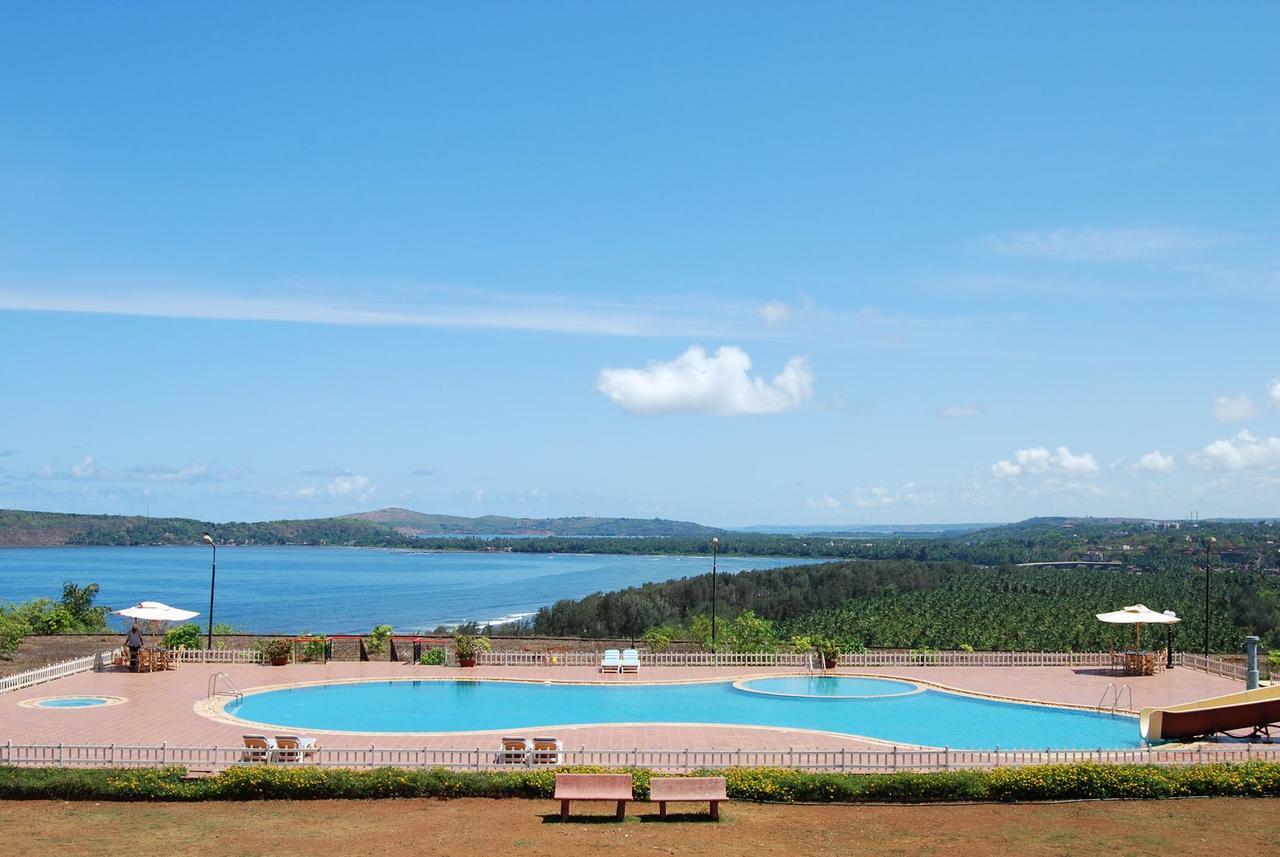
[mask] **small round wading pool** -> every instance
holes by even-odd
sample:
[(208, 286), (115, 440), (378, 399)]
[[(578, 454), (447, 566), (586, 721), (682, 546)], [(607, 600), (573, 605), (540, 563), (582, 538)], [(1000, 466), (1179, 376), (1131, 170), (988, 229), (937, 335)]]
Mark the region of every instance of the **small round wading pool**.
[(45, 709), (64, 710), (79, 710), (119, 704), (125, 701), (119, 697), (97, 696), (65, 696), (61, 697), (50, 697), (25, 701), (20, 704), (26, 707)]
[[(774, 727), (863, 737), (891, 743), (962, 749), (1075, 749), (1141, 747), (1136, 718), (1038, 705), (1011, 703), (919, 686), (907, 681), (848, 678), (831, 686), (838, 695), (810, 695), (809, 675), (741, 680), (745, 690), (730, 681), (621, 685), (526, 682), (502, 680), (387, 680), (311, 685), (255, 692), (227, 704), (221, 713), (256, 728), (358, 733), (450, 733), (496, 731), (545, 733), (557, 727), (599, 724), (693, 724)], [(783, 678), (797, 679), (804, 695), (767, 692), (770, 682)]]
[(869, 699), (902, 696), (923, 692), (924, 688), (911, 682), (897, 680), (846, 676), (795, 675), (741, 680), (733, 684), (738, 690), (769, 695), (817, 699)]

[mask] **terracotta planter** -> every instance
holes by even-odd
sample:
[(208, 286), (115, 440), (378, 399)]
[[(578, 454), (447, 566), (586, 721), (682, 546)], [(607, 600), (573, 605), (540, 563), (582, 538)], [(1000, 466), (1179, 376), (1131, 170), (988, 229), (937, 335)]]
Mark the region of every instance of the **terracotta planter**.
[(459, 656), (459, 667), (476, 667), (476, 657), (474, 656), (467, 657)]
[(833, 669), (837, 667), (838, 657), (830, 657), (823, 655), (824, 663), (824, 667), (827, 669)]
[(273, 666), (284, 666), (288, 664), (289, 660), (288, 656), (283, 656), (281, 657), (275, 657), (270, 660), (270, 664)]

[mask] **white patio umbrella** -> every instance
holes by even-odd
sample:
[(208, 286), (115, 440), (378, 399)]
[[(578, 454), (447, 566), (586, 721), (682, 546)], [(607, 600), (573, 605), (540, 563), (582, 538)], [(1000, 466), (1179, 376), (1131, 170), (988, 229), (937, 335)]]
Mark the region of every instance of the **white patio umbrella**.
[(1175, 624), (1182, 620), (1173, 611), (1157, 612), (1141, 604), (1135, 604), (1119, 610), (1106, 613), (1095, 614), (1100, 621), (1108, 623), (1136, 625), (1138, 649), (1141, 645), (1141, 630), (1143, 624)]
[(198, 616), (198, 612), (172, 607), (161, 602), (143, 601), (136, 605), (121, 610), (113, 611), (113, 615), (118, 615), (148, 622), (151, 626), (151, 633), (154, 637), (158, 633), (156, 629), (160, 624), (176, 621), (182, 621)]

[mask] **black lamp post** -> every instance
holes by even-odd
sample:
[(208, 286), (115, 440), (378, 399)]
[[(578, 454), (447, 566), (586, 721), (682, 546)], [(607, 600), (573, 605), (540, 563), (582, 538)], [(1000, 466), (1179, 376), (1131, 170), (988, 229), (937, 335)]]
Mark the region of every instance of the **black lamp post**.
[(208, 619), (207, 650), (213, 650), (212, 637), (214, 618), (214, 597), (216, 578), (216, 544), (212, 536), (206, 531), (202, 537), (202, 541), (212, 547), (212, 558), (210, 596), (210, 601)]
[(710, 542), (713, 555), (713, 570), (712, 575), (713, 579), (712, 602), (712, 627), (711, 631), (712, 649), (713, 653), (717, 651), (716, 642), (717, 637), (716, 630), (717, 590), (717, 577), (716, 573), (717, 555), (719, 543), (718, 537), (713, 537)]
[(1210, 634), (1210, 576), (1211, 554), (1212, 545), (1217, 539), (1211, 536), (1205, 540), (1206, 559), (1205, 564), (1205, 605), (1204, 628), (1204, 658), (1209, 658)]

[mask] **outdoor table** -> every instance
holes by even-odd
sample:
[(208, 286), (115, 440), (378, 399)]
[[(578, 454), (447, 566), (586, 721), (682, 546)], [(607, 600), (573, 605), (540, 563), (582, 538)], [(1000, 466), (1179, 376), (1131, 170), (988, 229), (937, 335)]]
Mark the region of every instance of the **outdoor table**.
[(1156, 671), (1158, 658), (1156, 652), (1134, 651), (1127, 651), (1123, 653), (1124, 659), (1124, 674), (1136, 676), (1145, 675), (1154, 675)]

